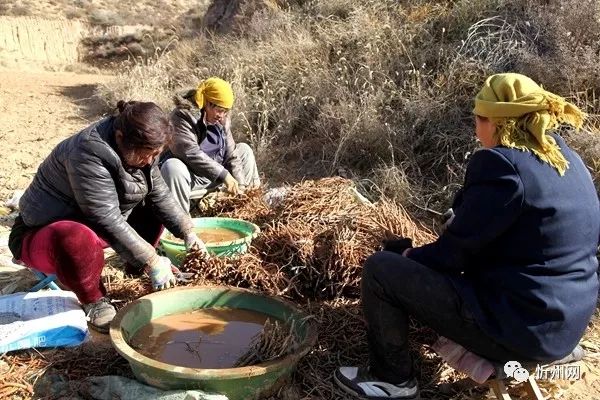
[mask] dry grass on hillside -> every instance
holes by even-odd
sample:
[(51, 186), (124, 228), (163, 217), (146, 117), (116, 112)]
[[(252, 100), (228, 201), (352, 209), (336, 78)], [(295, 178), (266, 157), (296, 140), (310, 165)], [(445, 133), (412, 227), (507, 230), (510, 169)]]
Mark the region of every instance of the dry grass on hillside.
[[(181, 41), (173, 52), (133, 68), (103, 91), (109, 103), (121, 98), (150, 98), (169, 108), (172, 93), (210, 75), (219, 75), (232, 81), (237, 95), (234, 116), (235, 134), (250, 141), (257, 150), (262, 169), (273, 180), (291, 180), (303, 176), (314, 177), (341, 173), (356, 179), (376, 196), (380, 190), (406, 203), (419, 204), (421, 208), (443, 209), (462, 180), (467, 155), (474, 150), (471, 109), (473, 96), (486, 76), (496, 72), (515, 71), (530, 75), (548, 88), (576, 100), (587, 112), (597, 113), (599, 108), (593, 93), (600, 87), (600, 23), (600, 6), (596, 1), (550, 0), (540, 4), (523, 0), (431, 1), (401, 2), (390, 0), (335, 0), (289, 1), (278, 10), (260, 10), (252, 14), (246, 13), (235, 34), (204, 36), (192, 41)], [(570, 141), (583, 152), (588, 163), (593, 163), (598, 153), (588, 146), (590, 139), (583, 133), (570, 136)]]
[(172, 25), (193, 24), (200, 19), (206, 8), (207, 0), (148, 0), (128, 2), (113, 0), (3, 0), (0, 4), (0, 15), (15, 16), (37, 16), (52, 19), (60, 18), (77, 19), (89, 22), (94, 25), (104, 26), (123, 25), (148, 25), (156, 27), (168, 27)]

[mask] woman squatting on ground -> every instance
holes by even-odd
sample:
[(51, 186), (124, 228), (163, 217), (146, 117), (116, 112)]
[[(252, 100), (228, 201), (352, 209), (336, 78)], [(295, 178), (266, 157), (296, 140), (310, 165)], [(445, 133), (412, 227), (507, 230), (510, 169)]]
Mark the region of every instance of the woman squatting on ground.
[(149, 102), (120, 102), (118, 115), (102, 119), (58, 144), (40, 166), (32, 182), (20, 200), (20, 213), (11, 231), (9, 246), (15, 258), (29, 267), (47, 274), (56, 274), (60, 283), (75, 293), (82, 305), (92, 327), (101, 331), (107, 331), (115, 312), (101, 279), (104, 262), (104, 248), (111, 246), (126, 263), (126, 273), (133, 274), (149, 273), (154, 289), (167, 288), (175, 284), (174, 270), (168, 258), (157, 255), (155, 249), (164, 224), (176, 237), (184, 239), (186, 248), (204, 245), (194, 232), (191, 218), (174, 200), (160, 173), (157, 163), (157, 158), (171, 138), (173, 129), (168, 117), (156, 104)]

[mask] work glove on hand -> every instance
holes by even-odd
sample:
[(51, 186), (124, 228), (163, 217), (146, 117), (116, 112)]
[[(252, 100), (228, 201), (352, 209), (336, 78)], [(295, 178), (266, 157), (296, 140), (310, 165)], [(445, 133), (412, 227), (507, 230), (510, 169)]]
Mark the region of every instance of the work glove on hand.
[(161, 290), (176, 286), (176, 279), (173, 273), (172, 266), (170, 259), (166, 257), (157, 255), (148, 262), (146, 270), (151, 279), (151, 282), (154, 290)]
[(440, 233), (444, 232), (453, 221), (455, 217), (455, 216), (454, 212), (452, 208), (450, 208), (441, 216), (442, 224), (442, 225), (440, 229)]
[(224, 182), (226, 191), (236, 196), (239, 192), (239, 184), (237, 180), (228, 172), (226, 176), (225, 177)]
[(413, 239), (407, 238), (402, 237), (398, 239), (383, 240), (383, 250), (392, 252), (397, 253), (402, 255), (405, 250), (413, 247), (412, 240)]
[(189, 231), (191, 232), (186, 233), (184, 237), (184, 240), (186, 251), (189, 251), (193, 249), (198, 249), (206, 253), (207, 253), (207, 249), (205, 244), (198, 236), (194, 231)]

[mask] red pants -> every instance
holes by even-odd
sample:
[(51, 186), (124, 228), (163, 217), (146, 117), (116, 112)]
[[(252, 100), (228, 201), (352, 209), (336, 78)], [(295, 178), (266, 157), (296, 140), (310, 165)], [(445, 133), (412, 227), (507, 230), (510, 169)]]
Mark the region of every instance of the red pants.
[[(104, 264), (104, 258), (103, 249), (109, 246), (107, 242), (102, 239), (89, 227), (79, 222), (64, 220), (53, 223), (27, 234), (23, 240), (21, 259), (27, 266), (47, 274), (55, 274), (60, 282), (69, 289), (74, 292), (82, 304), (94, 303), (106, 295), (106, 290), (101, 280), (101, 275)], [(134, 209), (127, 221), (141, 237), (156, 247), (163, 227), (151, 212), (150, 207), (139, 206)]]

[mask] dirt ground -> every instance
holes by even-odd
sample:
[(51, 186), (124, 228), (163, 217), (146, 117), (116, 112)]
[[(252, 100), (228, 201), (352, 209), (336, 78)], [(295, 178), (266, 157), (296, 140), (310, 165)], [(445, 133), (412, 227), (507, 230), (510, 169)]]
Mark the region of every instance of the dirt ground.
[[(100, 117), (106, 110), (100, 100), (94, 97), (94, 90), (97, 84), (110, 80), (110, 76), (56, 72), (0, 71), (0, 144), (3, 154), (0, 158), (0, 204), (11, 196), (15, 190), (25, 189), (31, 180), (39, 164), (59, 141), (77, 132), (91, 122)], [(582, 343), (589, 353), (584, 361), (579, 363), (583, 378), (572, 382), (539, 382), (548, 399), (568, 399), (573, 400), (600, 399), (600, 326), (596, 315)]]
[(103, 75), (78, 74), (65, 72), (25, 71), (3, 70), (0, 74), (0, 143), (2, 150), (0, 161), (0, 201), (8, 200), (15, 190), (26, 188), (42, 160), (49, 154), (53, 147), (63, 139), (77, 132), (102, 114), (103, 109), (102, 104), (94, 95), (94, 90), (97, 84), (107, 81), (110, 77)]

